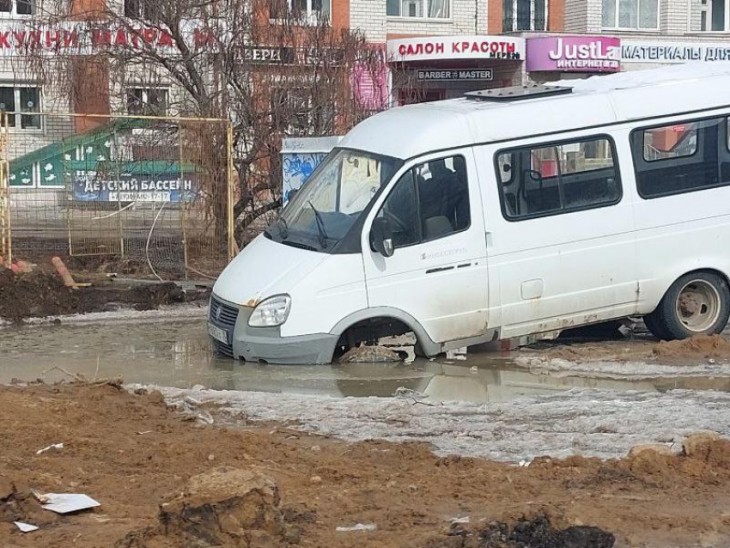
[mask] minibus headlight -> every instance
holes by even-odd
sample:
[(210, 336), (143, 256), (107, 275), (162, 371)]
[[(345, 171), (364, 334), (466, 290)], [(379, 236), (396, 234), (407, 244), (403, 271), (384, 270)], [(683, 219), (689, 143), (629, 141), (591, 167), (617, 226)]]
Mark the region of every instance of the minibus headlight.
[(274, 327), (279, 326), (286, 322), (290, 311), (291, 299), (289, 295), (277, 295), (269, 298), (261, 302), (254, 310), (249, 319), (249, 326), (254, 327)]

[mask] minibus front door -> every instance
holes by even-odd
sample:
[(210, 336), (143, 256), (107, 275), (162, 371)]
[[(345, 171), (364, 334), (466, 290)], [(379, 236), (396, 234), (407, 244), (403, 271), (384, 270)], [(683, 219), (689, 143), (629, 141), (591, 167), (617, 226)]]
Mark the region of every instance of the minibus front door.
[(391, 310), (418, 323), (433, 341), (439, 343), (482, 336), (488, 331), (488, 274), (483, 219), (472, 151), (467, 150), (422, 161), (405, 172), (391, 189), (362, 235), (362, 245), (369, 307), (386, 314)]

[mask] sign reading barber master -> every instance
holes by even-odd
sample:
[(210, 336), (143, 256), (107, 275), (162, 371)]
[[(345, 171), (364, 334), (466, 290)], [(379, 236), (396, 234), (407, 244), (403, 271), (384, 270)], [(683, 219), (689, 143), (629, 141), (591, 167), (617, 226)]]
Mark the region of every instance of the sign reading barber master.
[(493, 69), (478, 69), (480, 70), (464, 69), (444, 70), (438, 69), (425, 69), (416, 71), (417, 80), (422, 81), (489, 81), (493, 80)]
[(198, 192), (198, 184), (193, 176), (186, 176), (181, 179), (177, 174), (160, 174), (153, 176), (119, 174), (117, 178), (111, 179), (98, 177), (92, 172), (78, 173), (74, 182), (73, 193), (74, 200), (84, 202), (158, 202), (177, 203), (194, 201)]

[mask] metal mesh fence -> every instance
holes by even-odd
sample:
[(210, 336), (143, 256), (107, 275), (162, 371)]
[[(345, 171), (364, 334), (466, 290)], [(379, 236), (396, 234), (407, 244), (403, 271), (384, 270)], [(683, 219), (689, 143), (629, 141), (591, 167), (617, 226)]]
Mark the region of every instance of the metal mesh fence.
[(145, 274), (171, 280), (215, 277), (227, 263), (233, 252), (232, 207), (231, 129), (228, 121), (174, 118), (10, 113), (3, 124), (0, 140), (0, 225), (4, 254), (32, 261), (42, 261), (53, 255), (68, 255), (79, 268), (117, 267), (127, 273)]

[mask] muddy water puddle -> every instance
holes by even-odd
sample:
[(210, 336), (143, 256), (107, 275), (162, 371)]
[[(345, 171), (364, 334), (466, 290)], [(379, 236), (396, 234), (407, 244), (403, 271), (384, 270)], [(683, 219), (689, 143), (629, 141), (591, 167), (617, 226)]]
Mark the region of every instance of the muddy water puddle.
[(568, 370), (554, 371), (536, 370), (522, 366), (514, 354), (470, 354), (466, 361), (418, 360), (409, 364), (357, 364), (314, 366), (284, 366), (248, 364), (212, 355), (203, 319), (137, 319), (133, 321), (110, 321), (91, 324), (40, 326), (0, 329), (0, 383), (10, 383), (14, 379), (25, 381), (41, 378), (49, 382), (81, 375), (89, 379), (122, 377), (125, 382), (187, 388), (199, 385), (216, 390), (235, 390), (363, 397), (371, 396), (388, 397), (396, 393), (429, 397), (429, 401), (456, 400), (475, 402), (502, 402), (525, 396), (549, 394), (574, 388), (594, 388), (615, 390), (660, 391), (676, 388), (709, 389), (730, 391), (730, 379), (711, 375), (674, 376), (656, 373), (653, 377), (619, 378), (582, 371), (577, 377)]

